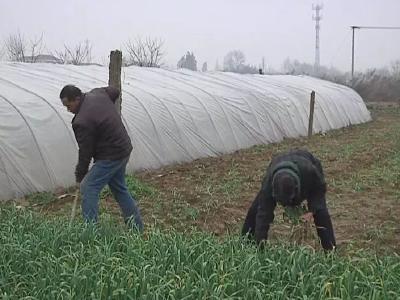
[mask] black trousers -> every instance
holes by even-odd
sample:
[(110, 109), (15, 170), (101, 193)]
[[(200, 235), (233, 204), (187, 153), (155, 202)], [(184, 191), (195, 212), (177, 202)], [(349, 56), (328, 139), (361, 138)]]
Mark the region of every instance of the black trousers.
[[(330, 215), (327, 208), (318, 210), (315, 214), (313, 214), (315, 226), (316, 226), (318, 236), (319, 236), (322, 247), (326, 250), (332, 250), (336, 245), (336, 243), (332, 224)], [(260, 198), (256, 196), (256, 198), (251, 205), (247, 213), (242, 229), (242, 235), (248, 235), (251, 240), (254, 240), (255, 236), (256, 218)], [(269, 230), (269, 226), (268, 228), (265, 230)]]

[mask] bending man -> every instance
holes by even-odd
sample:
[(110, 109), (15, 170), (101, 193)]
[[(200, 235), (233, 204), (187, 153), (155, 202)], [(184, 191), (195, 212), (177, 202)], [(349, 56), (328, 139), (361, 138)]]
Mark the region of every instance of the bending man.
[(307, 204), (309, 212), (302, 217), (309, 221), (313, 218), (322, 246), (325, 250), (332, 250), (336, 245), (334, 233), (330, 216), (327, 208), (325, 196), (326, 192), (326, 185), (322, 168), (320, 161), (307, 151), (301, 150), (295, 150), (287, 153), (276, 156), (271, 162), (268, 168), (260, 190), (248, 211), (242, 230), (243, 235), (249, 234), (249, 238), (254, 238), (258, 244), (267, 239), (270, 225), (274, 219), (274, 210), (278, 202), (283, 206), (297, 206), (307, 199)]

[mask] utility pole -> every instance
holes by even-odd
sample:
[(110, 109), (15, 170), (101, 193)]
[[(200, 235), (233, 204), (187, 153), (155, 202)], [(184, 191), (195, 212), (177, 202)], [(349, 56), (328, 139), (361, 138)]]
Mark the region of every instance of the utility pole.
[(352, 81), (354, 77), (354, 58), (355, 42), (354, 44), (355, 40), (355, 29), (359, 29), (359, 27), (357, 26), (351, 26), (352, 30), (352, 59), (351, 76)]
[(400, 27), (374, 26), (351, 26), (352, 32), (352, 52), (351, 71), (351, 79), (353, 82), (354, 74), (354, 67), (355, 49), (355, 29), (360, 29), (379, 30), (400, 30)]
[(320, 65), (320, 45), (319, 47), (320, 41), (319, 35), (320, 27), (320, 22), (322, 18), (322, 15), (320, 15), (320, 11), (324, 8), (322, 4), (317, 4), (312, 6), (312, 8), (315, 12), (315, 15), (313, 15), (313, 19), (316, 23), (315, 28), (316, 32), (315, 49), (315, 54), (314, 73), (318, 73)]

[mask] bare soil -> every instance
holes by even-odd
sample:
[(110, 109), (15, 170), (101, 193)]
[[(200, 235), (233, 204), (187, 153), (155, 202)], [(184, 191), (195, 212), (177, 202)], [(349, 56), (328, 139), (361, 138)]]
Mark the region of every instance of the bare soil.
[[(318, 134), (309, 139), (303, 138), (286, 140), (281, 143), (257, 146), (214, 158), (206, 158), (183, 164), (170, 166), (162, 169), (137, 173), (136, 177), (144, 184), (155, 190), (154, 194), (141, 197), (139, 201), (145, 222), (151, 227), (155, 226), (164, 230), (172, 229), (185, 231), (194, 229), (206, 231), (222, 236), (228, 233), (238, 234), (248, 208), (259, 190), (261, 180), (271, 157), (280, 152), (295, 148), (302, 148), (310, 150), (322, 161), (328, 185), (328, 206), (332, 217), (339, 246), (349, 251), (365, 248), (380, 252), (400, 252), (400, 180), (400, 110), (396, 108), (374, 108), (373, 110), (373, 122), (333, 131), (326, 134)], [(277, 209), (275, 221), (270, 235), (272, 241), (288, 241), (292, 228), (282, 220), (282, 209)], [(67, 198), (39, 206), (42, 212), (51, 215), (68, 214), (72, 200)], [(118, 207), (112, 198), (106, 197), (101, 204), (101, 211), (106, 214), (119, 215)], [(301, 242), (310, 245), (316, 245), (312, 236)]]

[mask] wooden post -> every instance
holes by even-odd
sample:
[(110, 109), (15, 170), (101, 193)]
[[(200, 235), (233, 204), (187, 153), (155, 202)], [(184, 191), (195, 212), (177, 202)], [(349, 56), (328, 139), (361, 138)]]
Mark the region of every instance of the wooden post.
[(314, 115), (315, 97), (315, 91), (313, 91), (311, 92), (310, 105), (309, 124), (308, 127), (308, 137), (310, 138), (312, 136), (313, 130), (313, 119)]
[(351, 77), (352, 83), (353, 85), (354, 73), (354, 45), (355, 29), (358, 28), (354, 26), (350, 27), (352, 28), (352, 58), (351, 63), (352, 61), (351, 70)]
[(109, 74), (109, 86), (115, 87), (116, 88), (120, 91), (120, 95), (116, 101), (115, 104), (119, 113), (121, 114), (122, 91), (121, 88), (121, 78), (122, 56), (122, 52), (118, 50), (114, 50), (116, 51), (111, 51), (110, 55)]

